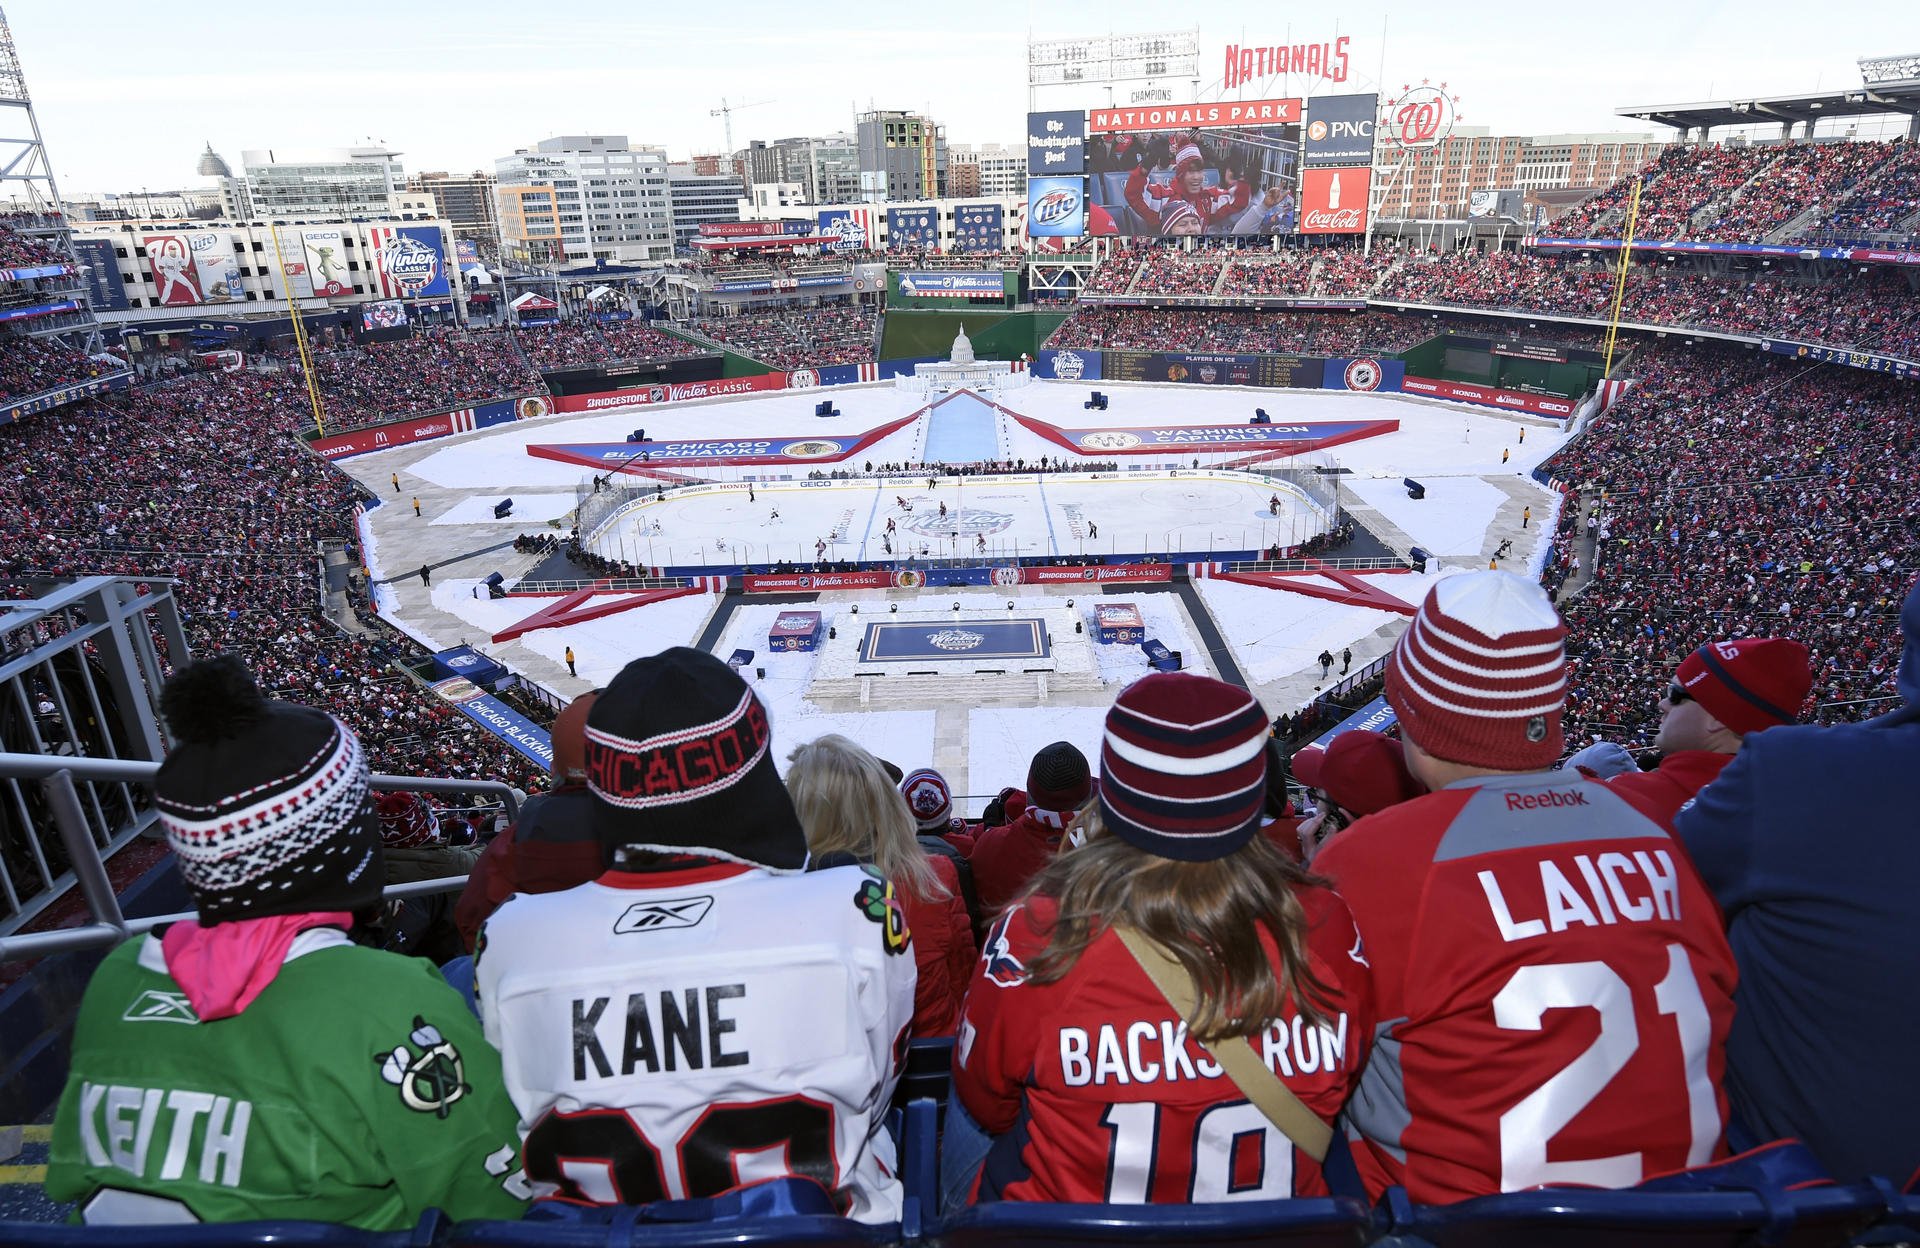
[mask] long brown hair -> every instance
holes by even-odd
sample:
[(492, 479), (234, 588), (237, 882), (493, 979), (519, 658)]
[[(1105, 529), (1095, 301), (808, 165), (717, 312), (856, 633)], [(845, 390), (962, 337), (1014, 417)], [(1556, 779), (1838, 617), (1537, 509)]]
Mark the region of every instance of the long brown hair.
[[(1187, 1020), (1191, 1036), (1203, 1042), (1261, 1034), (1289, 1001), (1309, 1022), (1323, 1022), (1329, 990), (1312, 972), (1306, 946), (1308, 921), (1295, 889), (1325, 883), (1290, 861), (1260, 834), (1234, 853), (1215, 861), (1185, 862), (1159, 857), (1108, 833), (1094, 806), (1075, 820), (1087, 843), (1063, 851), (1035, 878), (1030, 893), (1055, 899), (1058, 909), (1044, 949), (1028, 963), (1033, 980), (1049, 983), (1067, 976), (1083, 952), (1111, 926), (1129, 926), (1156, 943), (1178, 961), (1193, 983), (1197, 997), (1194, 1017)], [(1263, 928), (1271, 934), (1280, 953), (1278, 964), (1270, 962), (1256, 932)]]
[(942, 900), (952, 895), (935, 872), (929, 857), (917, 840), (915, 822), (904, 798), (877, 758), (853, 741), (839, 734), (827, 734), (792, 750), (786, 784), (812, 853), (820, 858), (840, 851), (869, 862), (887, 881), (923, 900)]

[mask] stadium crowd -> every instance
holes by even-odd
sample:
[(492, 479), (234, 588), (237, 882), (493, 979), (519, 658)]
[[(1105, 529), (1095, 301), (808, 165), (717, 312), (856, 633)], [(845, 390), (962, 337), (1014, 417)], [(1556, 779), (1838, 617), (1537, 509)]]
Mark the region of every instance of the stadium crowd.
[(0, 529), (0, 582), (21, 586), (38, 579), (98, 574), (173, 578), (195, 655), (236, 652), (251, 665), (269, 691), (324, 707), (361, 733), (377, 771), (498, 778), (525, 789), (539, 779), (536, 770), (458, 712), (395, 672), (392, 659), (423, 657), (415, 645), (383, 625), (350, 634), (319, 614), (318, 565), (322, 542), (352, 540), (357, 491), (345, 477), (295, 444), (283, 430), (304, 404), (304, 389), (292, 375), (244, 372), (195, 372), (121, 396), (93, 400), (0, 429), (0, 507), (11, 521)]
[(0, 402), (28, 396), (123, 369), (121, 365), (107, 365), (90, 358), (82, 351), (71, 348), (51, 339), (0, 332)]
[(796, 369), (871, 362), (875, 357), (875, 342), (878, 314), (865, 307), (826, 307), (744, 313), (732, 317), (699, 319), (691, 325), (696, 331), (723, 346), (749, 356), (776, 370), (789, 371)]
[(1646, 347), (1635, 361), (1642, 382), (1581, 438), (1547, 462), (1543, 470), (1570, 484), (1589, 505), (1564, 509), (1558, 536), (1562, 552), (1588, 550), (1593, 576), (1579, 595), (1565, 601), (1572, 678), (1568, 718), (1570, 739), (1600, 737), (1645, 746), (1657, 724), (1659, 696), (1679, 656), (1709, 637), (1791, 636), (1813, 649), (1818, 722), (1851, 722), (1886, 708), (1901, 645), (1896, 620), (1920, 550), (1920, 439), (1907, 419), (1913, 385), (1867, 372), (1767, 360), (1732, 351)]
[(19, 232), (22, 229), (43, 224), (47, 219), (34, 214), (0, 214), (0, 269), (27, 268), (66, 264), (70, 262), (64, 254), (41, 239)]
[(1256, 353), (1266, 352), (1335, 355), (1390, 352), (1405, 349), (1432, 335), (1419, 320), (1385, 313), (1352, 313), (1273, 311), (1209, 311), (1096, 306), (1079, 308), (1049, 337), (1046, 346), (1055, 348)]
[[(417, 332), (402, 340), (356, 344), (346, 342), (312, 354), (316, 376), (325, 398), (331, 428), (351, 428), (414, 414), (446, 410), (540, 389), (540, 382), (508, 330), (449, 330)], [(286, 409), (296, 425), (311, 421), (305, 414), (292, 407)]]

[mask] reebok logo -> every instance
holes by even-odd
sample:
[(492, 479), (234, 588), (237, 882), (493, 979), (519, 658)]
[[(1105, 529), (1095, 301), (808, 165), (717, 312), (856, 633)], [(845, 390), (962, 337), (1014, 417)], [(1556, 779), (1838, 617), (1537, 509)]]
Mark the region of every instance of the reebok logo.
[(714, 904), (711, 896), (692, 897), (640, 903), (630, 906), (617, 921), (614, 928), (615, 935), (693, 927), (702, 922)]
[(1565, 807), (1588, 806), (1588, 796), (1585, 792), (1575, 791), (1560, 792), (1550, 791), (1536, 794), (1510, 793), (1506, 795), (1506, 806), (1509, 811)]
[(146, 990), (132, 1001), (123, 1014), (123, 1020), (131, 1022), (162, 1022), (194, 1025), (200, 1022), (184, 992), (156, 990)]

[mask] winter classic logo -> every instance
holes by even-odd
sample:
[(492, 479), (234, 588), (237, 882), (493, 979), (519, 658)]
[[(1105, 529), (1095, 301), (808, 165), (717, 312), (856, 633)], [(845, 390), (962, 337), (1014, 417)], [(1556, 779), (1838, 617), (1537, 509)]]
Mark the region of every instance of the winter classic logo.
[(1058, 351), (1053, 358), (1053, 371), (1056, 379), (1074, 381), (1082, 378), (1085, 368), (1085, 359), (1073, 351)]
[(928, 639), (929, 643), (937, 649), (952, 652), (961, 652), (978, 648), (986, 639), (983, 634), (957, 628), (941, 630), (932, 634)]
[(417, 294), (435, 281), (439, 272), (440, 258), (436, 249), (418, 239), (402, 234), (396, 234), (387, 240), (381, 252), (380, 263), (390, 278), (408, 295)]
[(1346, 366), (1343, 373), (1343, 380), (1346, 388), (1351, 391), (1371, 392), (1377, 389), (1382, 381), (1382, 370), (1377, 360), (1370, 358), (1352, 359)]

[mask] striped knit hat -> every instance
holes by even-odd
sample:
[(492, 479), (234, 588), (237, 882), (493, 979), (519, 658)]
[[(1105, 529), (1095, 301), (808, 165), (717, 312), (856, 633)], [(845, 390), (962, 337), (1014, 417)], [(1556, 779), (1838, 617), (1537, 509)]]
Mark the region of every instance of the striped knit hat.
[(1197, 166), (1204, 164), (1204, 157), (1201, 149), (1197, 143), (1189, 141), (1182, 144), (1175, 155), (1174, 166), (1176, 170), (1183, 170), (1191, 164)]
[(1182, 861), (1208, 861), (1225, 857), (1249, 842), (1261, 822), (1266, 782), (1268, 721), (1263, 709), (1248, 691), (1207, 677), (1176, 671), (1146, 676), (1123, 691), (1107, 715), (1098, 795), (1105, 826), (1122, 839), (1157, 856)]
[(938, 770), (923, 768), (910, 773), (901, 781), (901, 791), (915, 820), (918, 831), (925, 833), (942, 833), (950, 830), (952, 815), (950, 786)]
[(1486, 571), (1452, 576), (1435, 584), (1393, 652), (1386, 667), (1385, 695), (1400, 719), (1403, 734), (1432, 757), (1465, 765), (1515, 772), (1539, 770), (1552, 766), (1563, 750), (1562, 719), (1566, 685), (1565, 628), (1538, 583), (1508, 572)]
[(360, 741), (343, 723), (322, 711), (265, 698), (239, 658), (219, 654), (184, 666), (162, 689), (159, 705), (175, 741), (152, 782), (159, 818), (202, 923), (316, 912), (355, 911), (378, 901), (385, 881), (379, 821), (371, 797), (369, 772)]

